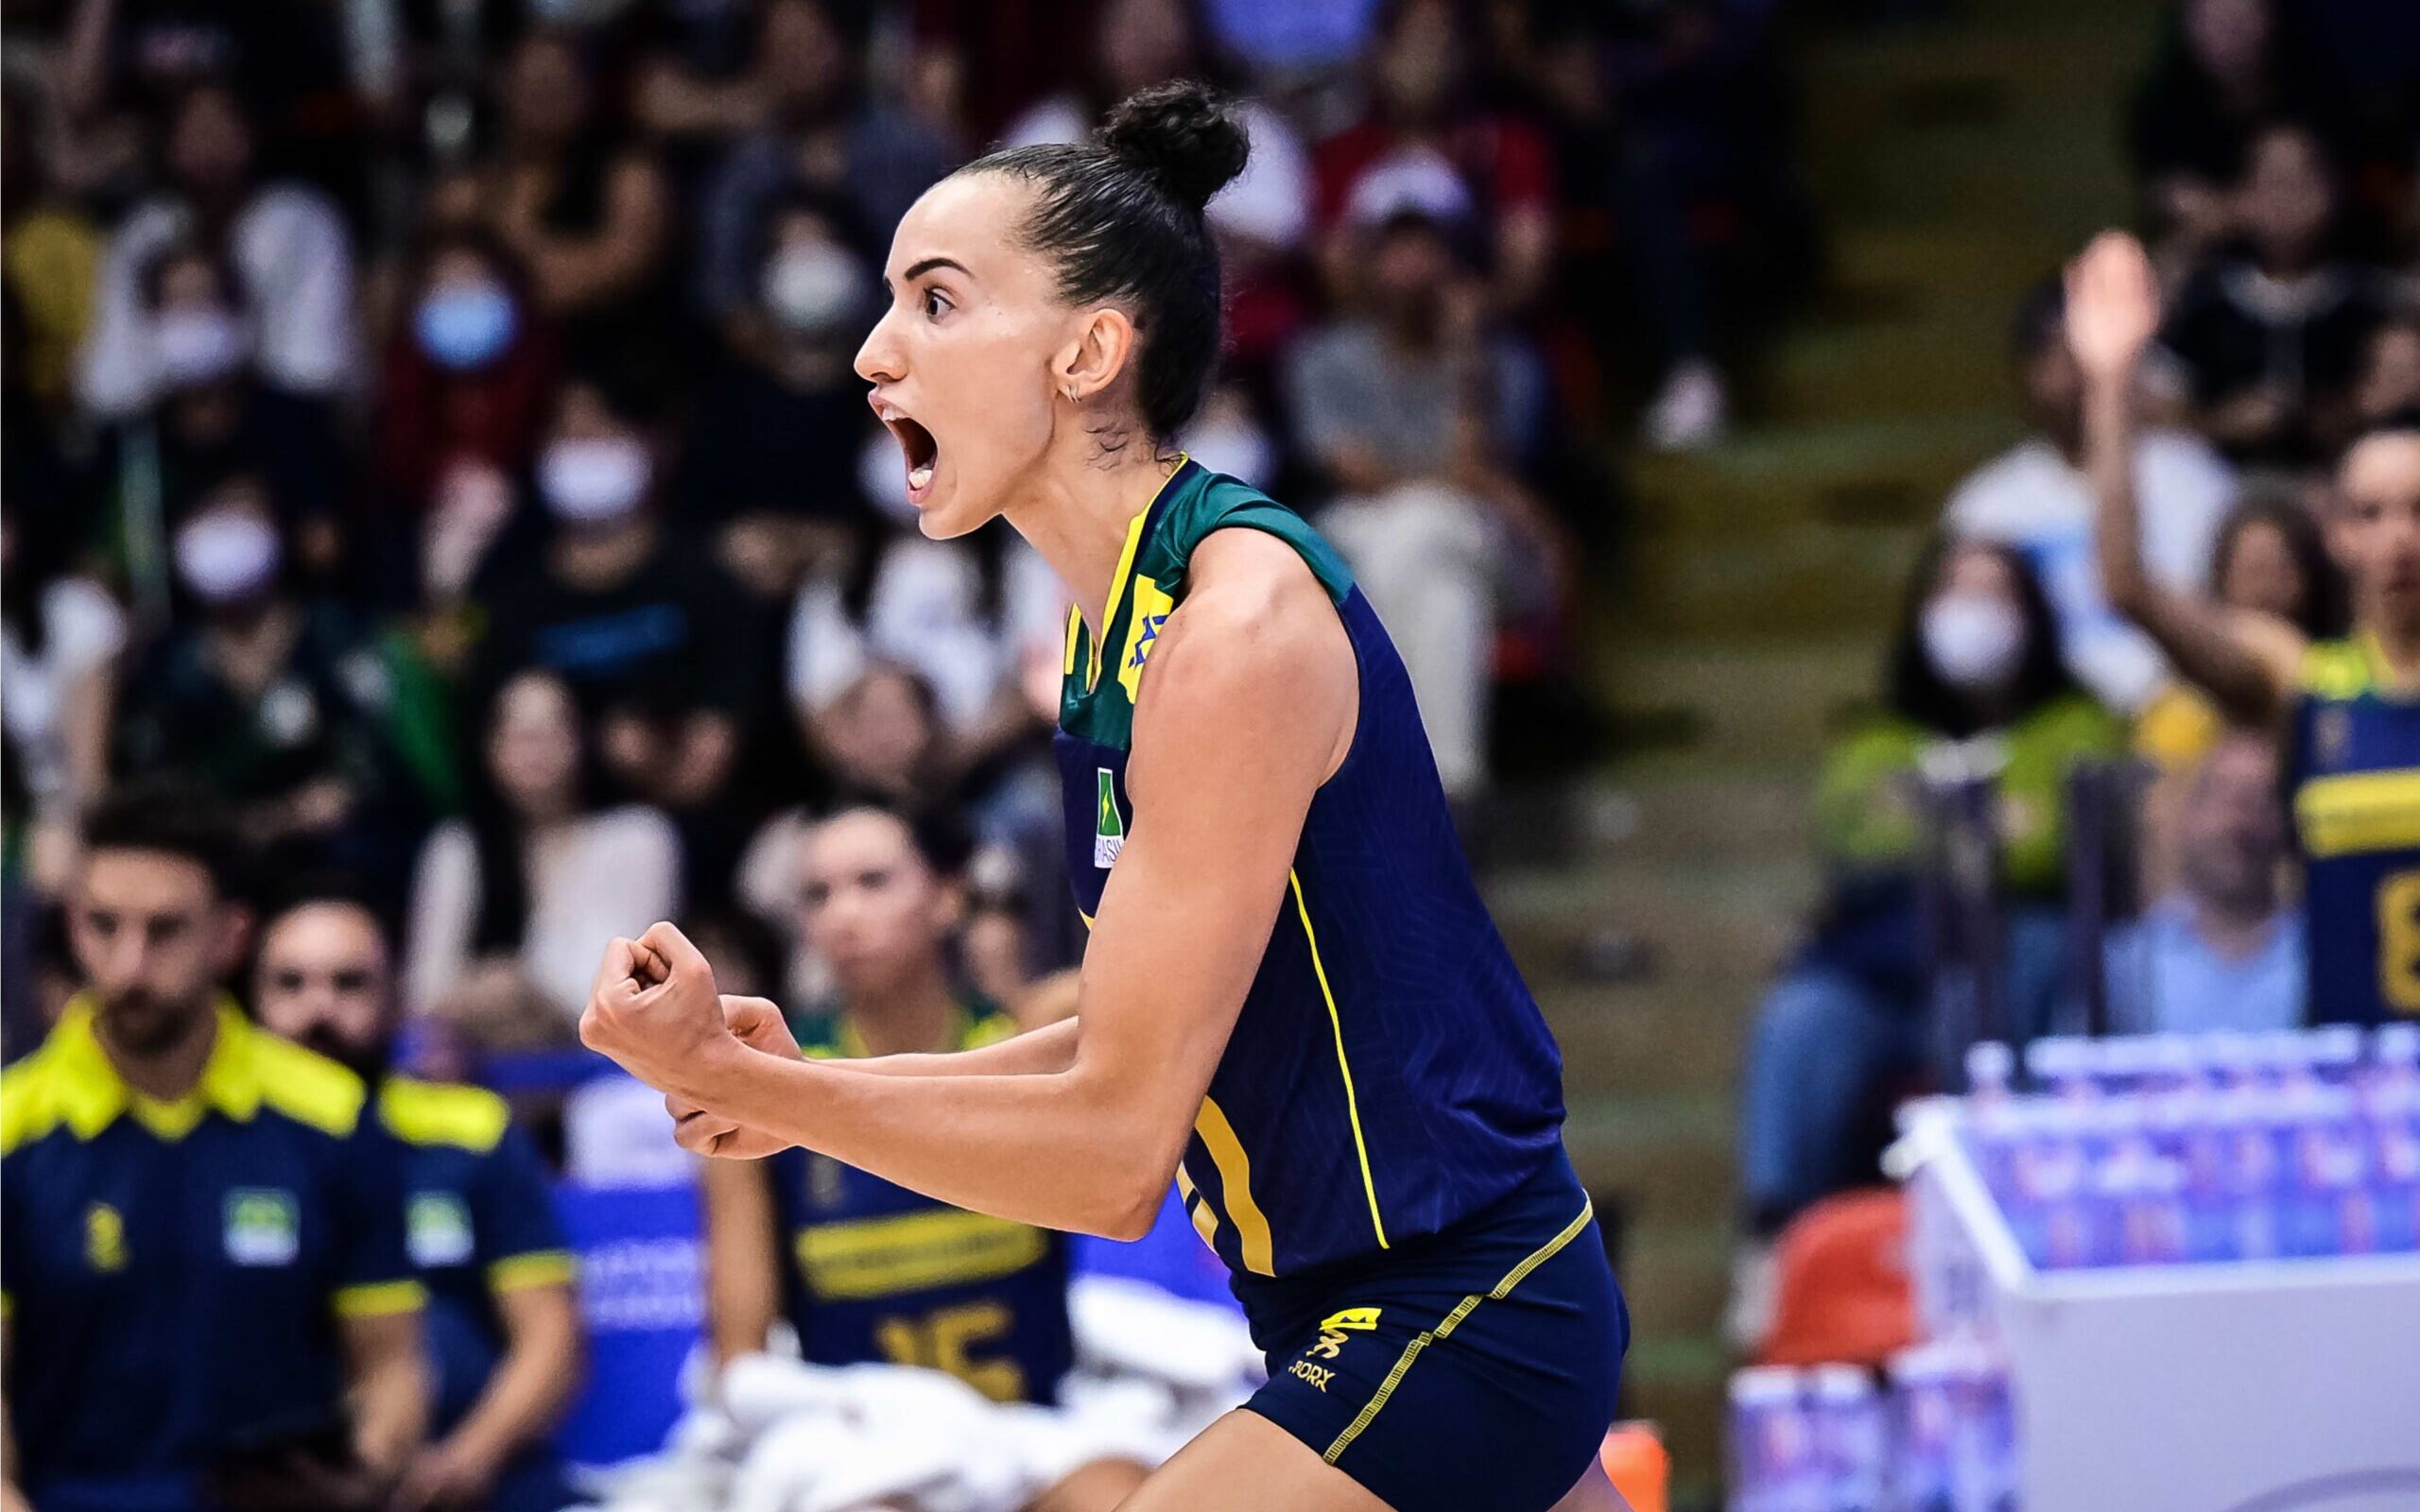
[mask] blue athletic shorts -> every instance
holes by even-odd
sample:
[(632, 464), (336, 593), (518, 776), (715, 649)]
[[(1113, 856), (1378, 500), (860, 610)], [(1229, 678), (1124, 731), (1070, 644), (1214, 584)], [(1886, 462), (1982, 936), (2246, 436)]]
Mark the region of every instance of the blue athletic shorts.
[(1545, 1169), (1486, 1210), (1442, 1233), (1341, 1267), (1340, 1274), (1252, 1280), (1240, 1291), (1270, 1379), (1247, 1403), (1400, 1512), (1545, 1512), (1581, 1481), (1612, 1422), (1630, 1321), (1586, 1196), (1560, 1151)]

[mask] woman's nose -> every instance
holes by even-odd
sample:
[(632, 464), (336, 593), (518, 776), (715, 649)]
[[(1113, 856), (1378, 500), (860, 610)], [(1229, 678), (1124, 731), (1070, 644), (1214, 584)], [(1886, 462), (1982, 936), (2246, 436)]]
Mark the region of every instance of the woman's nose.
[(868, 335), (856, 356), (854, 366), (858, 376), (873, 384), (893, 382), (904, 376), (904, 367), (892, 337), (892, 314), (887, 312)]

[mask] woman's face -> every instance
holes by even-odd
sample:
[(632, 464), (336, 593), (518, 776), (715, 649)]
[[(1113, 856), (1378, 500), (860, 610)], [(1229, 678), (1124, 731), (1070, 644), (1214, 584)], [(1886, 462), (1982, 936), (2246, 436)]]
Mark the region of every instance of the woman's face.
[(2420, 432), (2399, 431), (2373, 436), (2349, 451), (2338, 475), (2338, 498), (2330, 514), (2329, 547), (2354, 584), (2362, 615), (2379, 615), (2403, 634), (2420, 630)]
[(551, 677), (531, 674), (512, 680), (498, 696), (488, 748), (491, 776), (511, 807), (525, 815), (558, 812), (569, 806), (579, 756), (579, 739), (576, 710), (567, 690)]
[(2232, 80), (2256, 77), (2263, 64), (2271, 29), (2268, 0), (2194, 0), (2186, 13), (2186, 32), (2191, 50), (2211, 75), (2222, 79)]
[(983, 173), (946, 179), (921, 198), (898, 227), (885, 270), (889, 305), (856, 354), (856, 370), (874, 387), (869, 400), (901, 445), (908, 502), (919, 511), (922, 533), (936, 540), (963, 535), (1003, 511), (1021, 486), (1039, 471), (1060, 427), (1077, 415), (1061, 391), (1057, 375), (1069, 370), (1083, 346), (1084, 314), (1062, 301), (1048, 263), (1017, 241), (1033, 192), (1028, 183), (1002, 174)]
[(1941, 570), (1929, 602), (1936, 605), (1947, 597), (1974, 595), (1997, 601), (2009, 609), (2022, 612), (2022, 600), (2014, 573), (1998, 554), (1986, 550), (1967, 549), (1953, 552)]
[(1926, 656), (1942, 680), (1970, 696), (1991, 696), (2010, 687), (2025, 663), (2028, 632), (2022, 599), (2013, 568), (1996, 552), (1971, 547), (1954, 551), (1942, 566), (1921, 617), (1920, 629)]
[(2219, 588), (2221, 601), (2231, 608), (2252, 610), (2290, 620), (2298, 619), (2308, 589), (2285, 532), (2264, 520), (2246, 524), (2236, 535)]

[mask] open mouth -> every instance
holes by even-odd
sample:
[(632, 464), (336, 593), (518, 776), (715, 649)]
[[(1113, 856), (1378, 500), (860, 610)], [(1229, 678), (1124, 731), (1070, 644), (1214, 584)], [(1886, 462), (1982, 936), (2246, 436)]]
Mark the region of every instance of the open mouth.
[(910, 503), (921, 504), (931, 489), (937, 467), (939, 451), (938, 442), (924, 425), (893, 405), (877, 402), (875, 405), (878, 416), (901, 447), (907, 472), (906, 481)]

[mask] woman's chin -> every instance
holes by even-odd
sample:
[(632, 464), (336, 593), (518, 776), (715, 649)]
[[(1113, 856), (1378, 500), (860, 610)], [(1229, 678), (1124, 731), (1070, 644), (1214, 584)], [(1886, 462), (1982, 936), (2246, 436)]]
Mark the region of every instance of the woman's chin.
[(919, 529), (926, 539), (948, 540), (966, 535), (980, 527), (1000, 511), (962, 490), (936, 488), (932, 495), (917, 505)]

